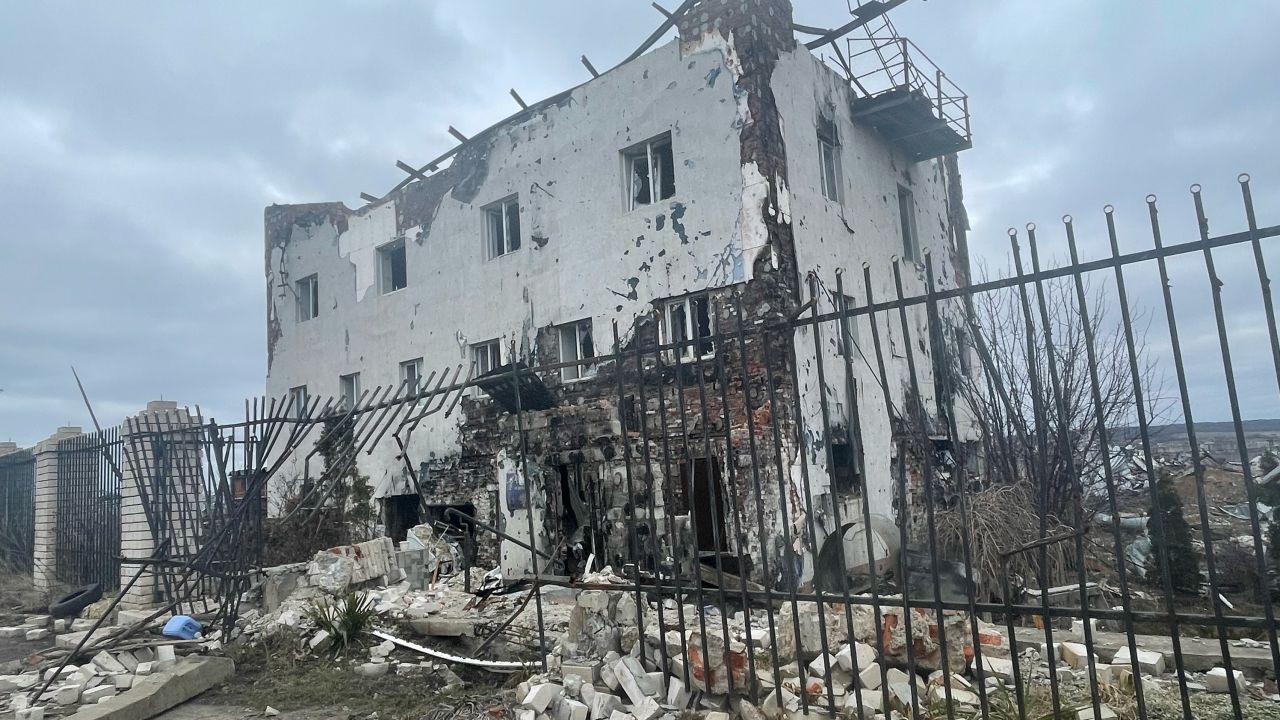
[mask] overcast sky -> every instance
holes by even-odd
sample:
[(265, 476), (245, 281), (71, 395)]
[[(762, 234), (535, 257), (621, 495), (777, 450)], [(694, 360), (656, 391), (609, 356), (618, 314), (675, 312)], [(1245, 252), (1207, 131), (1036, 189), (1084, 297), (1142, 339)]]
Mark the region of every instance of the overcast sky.
[[(448, 125), (473, 133), (514, 111), (508, 87), (532, 102), (584, 80), (583, 52), (600, 68), (612, 66), (639, 44), (662, 19), (645, 0), (502, 2), (89, 2), (10, 3), (0, 22), (0, 436), (30, 445), (61, 424), (90, 425), (69, 369), (76, 365), (101, 420), (111, 425), (157, 397), (203, 406), (207, 414), (231, 420), (244, 397), (262, 392), (265, 369), (262, 209), (270, 203), (343, 200), (355, 208), (361, 190), (380, 195), (401, 179), (395, 160), (420, 164), (451, 146)], [(1196, 231), (1186, 186), (1203, 182), (1214, 234), (1244, 229), (1236, 174), (1252, 171), (1261, 225), (1280, 224), (1280, 96), (1275, 75), (1280, 65), (1280, 3), (1262, 0), (1225, 3), (1086, 0), (1049, 2), (913, 0), (893, 13), (898, 31), (919, 43), (970, 96), (975, 142), (960, 158), (975, 254), (997, 269), (1006, 265), (1008, 227), (1037, 221), (1047, 241), (1060, 239), (1057, 218), (1074, 214), (1088, 255), (1097, 256), (1102, 205), (1115, 203), (1127, 250), (1150, 246), (1143, 196), (1158, 193), (1169, 243), (1190, 239)], [(1255, 274), (1247, 253), (1223, 254), (1232, 336), (1247, 417), (1280, 417)], [(1201, 258), (1173, 267), (1198, 419), (1230, 419)], [(796, 22), (833, 27), (849, 19), (845, 0), (800, 0)], [(1139, 301), (1160, 310), (1150, 268), (1134, 281)], [(1167, 341), (1152, 333), (1157, 353)]]

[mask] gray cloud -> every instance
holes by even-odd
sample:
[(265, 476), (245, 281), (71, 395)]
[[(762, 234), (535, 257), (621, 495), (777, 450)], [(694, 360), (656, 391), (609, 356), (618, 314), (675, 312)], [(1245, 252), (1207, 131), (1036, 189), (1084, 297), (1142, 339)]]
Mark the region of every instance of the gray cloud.
[[(261, 392), (264, 364), (261, 211), (269, 203), (344, 199), (353, 205), (360, 190), (379, 194), (401, 179), (393, 161), (422, 162), (450, 147), (448, 124), (471, 133), (512, 112), (510, 86), (532, 101), (587, 79), (577, 59), (584, 52), (602, 70), (624, 57), (661, 19), (645, 2), (573, 3), (241, 2), (210, 4), (53, 2), (8, 7), (0, 33), (0, 192), (6, 211), (0, 247), (0, 436), (30, 445), (62, 423), (89, 424), (68, 369), (76, 364), (102, 418), (111, 422), (159, 396), (197, 404), (218, 418), (234, 417), (244, 397)], [(1005, 227), (1038, 222), (1048, 257), (1065, 259), (1057, 217), (1075, 214), (1086, 257), (1106, 253), (1100, 207), (1115, 202), (1125, 250), (1150, 247), (1143, 195), (1158, 192), (1170, 243), (1195, 232), (1186, 186), (1203, 182), (1214, 233), (1244, 228), (1234, 175), (1253, 170), (1262, 224), (1280, 222), (1280, 180), (1264, 174), (1280, 164), (1274, 128), (1280, 109), (1272, 72), (1280, 55), (1270, 35), (1280, 19), (1275, 3), (1191, 4), (1114, 3), (1098, 0), (1034, 4), (1007, 0), (987, 3), (908, 3), (894, 13), (898, 29), (925, 49), (971, 96), (976, 147), (961, 156), (976, 253), (1001, 268), (1008, 249)], [(1228, 296), (1228, 317), (1247, 416), (1276, 416), (1276, 389), (1250, 255), (1223, 252), (1219, 261)], [(1189, 258), (1171, 263), (1196, 411), (1205, 419), (1227, 418), (1217, 341), (1201, 260)], [(1152, 268), (1129, 279), (1136, 302), (1155, 312), (1151, 339), (1155, 350), (1167, 344)], [(797, 1), (797, 21), (830, 27), (848, 19), (843, 1)]]

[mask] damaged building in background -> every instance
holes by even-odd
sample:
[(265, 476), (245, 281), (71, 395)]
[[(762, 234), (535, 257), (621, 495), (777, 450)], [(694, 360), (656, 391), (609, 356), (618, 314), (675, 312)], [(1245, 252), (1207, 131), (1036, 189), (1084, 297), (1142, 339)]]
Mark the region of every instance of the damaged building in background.
[[(926, 292), (926, 256), (938, 287), (967, 283), (966, 225), (956, 153), (970, 146), (967, 100), (876, 12), (855, 23), (858, 40), (795, 25), (787, 0), (688, 1), (670, 16), (679, 38), (627, 59), (584, 83), (538, 103), (519, 102), (521, 111), (468, 138), (439, 160), (419, 169), (389, 193), (353, 210), (340, 202), (270, 206), (265, 212), (269, 397), (336, 398), (345, 405), (410, 393), (461, 365), (470, 384), (457, 406), (427, 418), (401, 443), (385, 437), (360, 454), (358, 471), (370, 479), (386, 533), (398, 539), (420, 522), (450, 522), (474, 535), (475, 562), (501, 565), (510, 580), (534, 571), (526, 542), (556, 559), (551, 572), (573, 573), (590, 554), (600, 563), (688, 569), (709, 554), (737, 558), (739, 574), (772, 587), (811, 584), (820, 548), (844, 518), (901, 517), (895, 478), (920, 473), (904, 469), (902, 413), (921, 409), (938, 452), (971, 438), (951, 398), (935, 388), (931, 343), (955, 340), (931, 328), (919, 306), (906, 311), (913, 330), (874, 314), (851, 318), (837, 334), (793, 321), (806, 313), (826, 314), (896, 296), (895, 257), (907, 294)], [(318, 471), (318, 459), (298, 452), (277, 477), (304, 479)], [(280, 512), (294, 486), (282, 479), (269, 492), (273, 512)], [(868, 344), (876, 332), (885, 345), (883, 384)], [(493, 526), (506, 538), (461, 523), (451, 508)], [(775, 326), (779, 332), (734, 335), (739, 328)], [(516, 390), (509, 378), (512, 367), (529, 368)], [(910, 361), (920, 376), (918, 392), (907, 380)]]

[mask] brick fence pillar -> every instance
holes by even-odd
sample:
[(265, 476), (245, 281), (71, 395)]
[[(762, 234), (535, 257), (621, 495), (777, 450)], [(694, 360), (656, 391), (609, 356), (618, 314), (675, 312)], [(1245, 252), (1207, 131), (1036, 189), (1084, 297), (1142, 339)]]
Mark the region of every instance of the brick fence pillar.
[(33, 586), (40, 592), (50, 592), (57, 585), (56, 574), (57, 502), (58, 484), (58, 444), (62, 441), (82, 434), (80, 427), (61, 427), (50, 437), (36, 445), (33, 451), (35, 462), (34, 499)]
[[(126, 420), (122, 427), (123, 451), (121, 501), (121, 555), (127, 561), (121, 564), (121, 588), (125, 586), (140, 567), (127, 559), (149, 558), (155, 550), (160, 537), (172, 537), (167, 556), (177, 559), (192, 552), (193, 538), (182, 537), (192, 530), (179, 525), (179, 512), (173, 505), (182, 501), (182, 496), (191, 497), (191, 485), (198, 482), (200, 466), (198, 453), (193, 453), (192, 438), (181, 431), (197, 426), (187, 409), (180, 409), (174, 401), (150, 401), (143, 412)], [(165, 599), (155, 573), (148, 569), (121, 601), (120, 608), (141, 609), (152, 607)], [(157, 482), (167, 488), (163, 496), (156, 491)], [(151, 512), (145, 506), (143, 489)], [(174, 452), (183, 455), (175, 461)]]

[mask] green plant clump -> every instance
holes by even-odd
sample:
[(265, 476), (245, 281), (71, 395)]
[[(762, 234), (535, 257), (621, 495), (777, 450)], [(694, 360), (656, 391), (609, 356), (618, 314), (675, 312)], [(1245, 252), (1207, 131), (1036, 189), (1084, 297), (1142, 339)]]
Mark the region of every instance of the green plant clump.
[(318, 629), (328, 632), (331, 637), (335, 650), (341, 651), (351, 644), (357, 638), (371, 628), (377, 616), (372, 599), (365, 593), (349, 593), (339, 598), (314, 605), (308, 612), (309, 617), (316, 625)]

